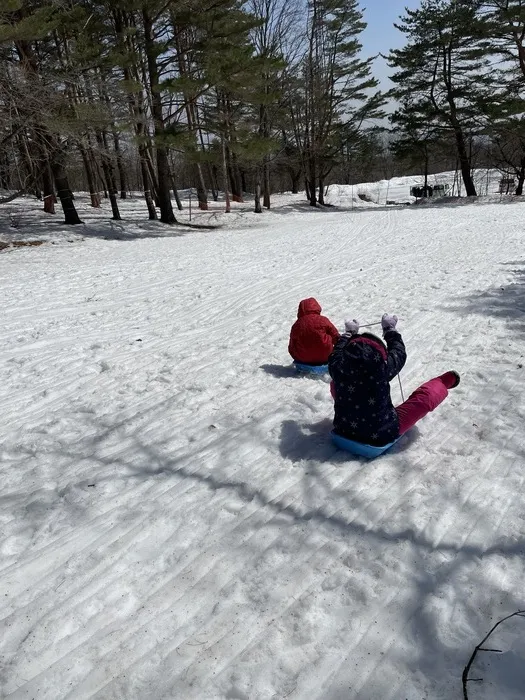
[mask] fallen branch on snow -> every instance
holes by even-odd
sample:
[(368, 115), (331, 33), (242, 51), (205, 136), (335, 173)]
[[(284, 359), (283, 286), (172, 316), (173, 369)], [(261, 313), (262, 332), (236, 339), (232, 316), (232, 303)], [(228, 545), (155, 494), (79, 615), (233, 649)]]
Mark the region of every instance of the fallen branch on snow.
[(467, 685), (468, 682), (481, 682), (483, 678), (469, 678), (469, 673), (472, 665), (479, 651), (498, 653), (502, 653), (502, 650), (489, 648), (483, 646), (499, 625), (515, 616), (521, 617), (525, 617), (525, 610), (519, 610), (503, 618), (497, 622), (479, 644), (475, 648), (468, 662), (463, 671), (462, 677), (463, 695), (464, 700), (469, 700), (468, 696)]
[(0, 205), (8, 203), (25, 194), (26, 192), (25, 190), (21, 190), (4, 198), (0, 198)]

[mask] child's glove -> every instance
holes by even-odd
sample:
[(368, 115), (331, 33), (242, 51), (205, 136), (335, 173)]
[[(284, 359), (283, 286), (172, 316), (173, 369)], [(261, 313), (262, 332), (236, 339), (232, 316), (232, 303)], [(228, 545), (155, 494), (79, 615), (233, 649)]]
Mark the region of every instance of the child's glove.
[(354, 335), (358, 333), (359, 331), (359, 323), (358, 321), (354, 319), (350, 320), (351, 319), (345, 319), (345, 333), (350, 335)]
[(381, 322), (383, 333), (384, 334), (389, 331), (396, 330), (396, 325), (399, 318), (395, 315), (390, 315), (385, 313), (382, 317)]

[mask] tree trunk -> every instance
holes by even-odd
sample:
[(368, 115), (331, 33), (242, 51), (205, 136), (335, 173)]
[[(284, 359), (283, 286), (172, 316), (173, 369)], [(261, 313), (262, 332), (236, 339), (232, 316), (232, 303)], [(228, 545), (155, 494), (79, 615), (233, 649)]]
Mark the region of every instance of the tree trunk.
[(154, 199), (155, 193), (154, 183), (152, 180), (152, 175), (147, 150), (144, 144), (139, 149), (141, 168), (141, 173), (143, 182), (145, 198), (149, 216), (149, 220), (157, 220), (158, 218)]
[(232, 193), (232, 200), (235, 202), (241, 202), (242, 198), (239, 197), (238, 193), (238, 189), (234, 173), (230, 164), (227, 167), (229, 183), (229, 187)]
[[(104, 199), (108, 199), (109, 193), (103, 168), (93, 152), (92, 147), (89, 151), (93, 165), (94, 170), (96, 173), (98, 178), (97, 187), (97, 192), (100, 202), (100, 196), (99, 192), (102, 191)], [(101, 187), (101, 190), (98, 188)]]
[(516, 196), (523, 196), (523, 191), (525, 179), (525, 156), (523, 156), (520, 162), (520, 166), (518, 174), (518, 182), (517, 187), (515, 193)]
[(140, 145), (139, 147), (140, 167), (143, 184), (144, 194), (149, 216), (149, 220), (156, 220), (158, 219), (155, 205), (152, 194), (151, 185), (150, 174), (148, 166), (147, 156), (144, 145)]
[(225, 213), (230, 213), (231, 211), (230, 199), (228, 187), (228, 170), (227, 166), (226, 145), (223, 136), (222, 143), (222, 154), (223, 176), (223, 182), (225, 198)]
[(317, 205), (316, 188), (316, 183), (317, 179), (316, 174), (316, 167), (315, 158), (312, 156), (310, 156), (309, 161), (309, 179), (308, 177), (309, 185), (309, 200), (310, 206), (314, 207)]
[(242, 191), (237, 163), (234, 155), (228, 147), (226, 151), (227, 155), (227, 158), (229, 177), (231, 185), (232, 195), (233, 202), (243, 202)]
[(108, 192), (110, 202), (112, 210), (112, 219), (120, 221), (121, 217), (119, 210), (117, 198), (117, 186), (113, 168), (113, 164), (109, 152), (107, 138), (105, 133), (98, 130), (96, 130), (95, 135), (101, 154), (102, 167), (105, 183), (105, 187)]
[(153, 198), (157, 207), (159, 207), (158, 188), (158, 182), (157, 175), (154, 164), (153, 157), (151, 150), (151, 144), (145, 144), (144, 149), (145, 161), (148, 169), (151, 192)]
[(298, 194), (300, 177), (301, 177), (301, 173), (300, 172), (298, 173), (294, 171), (290, 168), (289, 171), (291, 182), (291, 192), (294, 194)]
[(219, 187), (219, 179), (217, 167), (214, 163), (212, 166), (212, 176), (213, 174), (212, 180), (213, 184), (212, 191), (213, 200), (216, 202), (218, 201)]
[[(204, 142), (202, 133), (199, 123), (199, 118), (195, 95), (186, 90), (182, 92), (184, 97), (187, 123), (189, 132), (194, 134), (195, 140), (198, 132), (202, 149), (204, 152)], [(184, 36), (177, 32), (177, 23), (175, 20), (174, 25), (179, 72), (182, 77), (187, 75), (189, 69)], [(199, 210), (208, 211), (207, 191), (201, 165), (197, 160), (195, 165), (196, 187)]]
[(270, 194), (271, 196), (270, 175), (270, 167), (268, 159), (268, 156), (265, 156), (263, 162), (263, 205), (266, 209), (270, 209), (271, 205), (271, 201)]
[(144, 147), (139, 145), (140, 167), (143, 184), (144, 194), (149, 216), (149, 220), (158, 220), (155, 204), (152, 195), (149, 170), (146, 157), (144, 153)]
[(196, 162), (195, 168), (197, 184), (196, 188), (197, 192), (197, 196), (199, 209), (204, 211), (208, 210), (207, 193), (201, 164)]
[(174, 177), (172, 173), (172, 188), (177, 207), (179, 211), (182, 211), (183, 209), (182, 203), (180, 199), (180, 198)]
[(117, 194), (115, 190), (109, 190), (109, 197), (112, 210), (112, 220), (121, 220), (121, 217), (118, 205)]
[(207, 166), (208, 174), (210, 183), (210, 187), (212, 192), (212, 197), (214, 201), (218, 201), (218, 188), (216, 174), (212, 165), (208, 161)]
[(319, 191), (318, 200), (319, 204), (324, 206), (325, 202), (324, 201), (324, 182), (322, 177), (320, 177), (319, 180)]
[(112, 211), (112, 219), (120, 221), (121, 217), (118, 205), (116, 184), (114, 180), (111, 163), (106, 153), (102, 157), (102, 166), (104, 173)]
[(144, 44), (149, 75), (151, 107), (156, 141), (155, 145), (156, 151), (158, 186), (157, 194), (160, 211), (160, 222), (167, 224), (177, 223), (172, 206), (170, 190), (170, 176), (168, 156), (168, 150), (163, 141), (165, 130), (162, 97), (157, 60), (159, 52), (153, 37), (153, 23), (148, 11), (144, 9), (142, 13), (144, 29)]
[[(157, 220), (157, 214), (152, 195), (150, 178), (148, 169), (146, 149), (144, 141), (145, 135), (145, 118), (143, 106), (143, 93), (142, 89), (137, 93), (130, 91), (127, 96), (128, 108), (135, 127), (135, 133), (138, 143), (138, 149), (142, 186), (150, 220)], [(133, 34), (129, 32), (130, 19), (124, 10), (114, 9), (113, 14), (116, 32), (119, 37), (124, 38), (128, 56), (133, 57), (137, 54), (133, 45)], [(125, 80), (139, 83), (138, 71), (136, 64), (129, 64), (127, 60), (123, 60), (121, 66)]]
[(232, 196), (233, 201), (238, 202), (243, 202), (243, 196), (239, 168), (236, 155), (232, 150), (231, 146), (234, 142), (234, 138), (233, 134), (234, 126), (232, 122), (232, 110), (231, 101), (226, 95), (222, 95), (222, 110), (224, 121), (224, 138), (226, 142), (226, 154), (231, 186)]
[(78, 146), (84, 166), (84, 170), (86, 177), (90, 198), (91, 206), (95, 208), (100, 208), (100, 199), (96, 190), (95, 178), (86, 148), (79, 142)]
[(148, 188), (144, 190), (144, 194), (149, 216), (149, 220), (158, 220), (155, 204), (152, 196), (151, 189)]
[[(201, 163), (197, 163), (198, 167), (198, 180), (199, 184), (197, 191), (199, 206), (200, 210), (208, 210), (208, 202), (207, 197), (208, 195)], [(192, 115), (192, 120), (195, 124), (198, 132), (202, 151), (205, 152), (204, 139), (200, 125), (199, 113), (196, 105), (192, 104), (190, 107), (190, 111)], [(211, 172), (210, 163), (208, 162), (207, 166), (209, 175)]]
[(461, 149), (458, 142), (459, 159), (463, 182), (465, 186), (466, 194), (469, 197), (476, 197), (477, 195), (476, 189), (472, 177), (471, 164), (465, 149)]
[(170, 184), (170, 173), (168, 159), (168, 153), (166, 147), (157, 147), (157, 167), (159, 186), (158, 194), (160, 213), (160, 222), (167, 224), (173, 224), (177, 222), (173, 209), (171, 199)]
[(9, 159), (6, 152), (0, 152), (1, 163), (0, 164), (0, 189), (8, 190), (12, 188), (10, 186), (9, 175), (9, 170), (10, 172), (9, 163)]
[(126, 175), (123, 162), (122, 153), (120, 146), (120, 139), (117, 131), (112, 131), (114, 147), (116, 158), (117, 168), (119, 176), (120, 188), (120, 198), (124, 201), (127, 197), (127, 184)]
[[(269, 158), (266, 153), (263, 157), (262, 175), (263, 193), (263, 205), (266, 209), (270, 209), (271, 204), (270, 199), (270, 169)], [(263, 139), (269, 139), (270, 135), (270, 126), (269, 122), (268, 109), (266, 104), (260, 106), (259, 116), (260, 120), (259, 133)], [(265, 85), (264, 89), (267, 96), (269, 93), (268, 76), (263, 74)]]
[(261, 202), (261, 169), (257, 166), (256, 175), (255, 189), (254, 212), (257, 213), (262, 213)]
[(82, 222), (79, 217), (74, 204), (65, 169), (61, 161), (59, 154), (56, 152), (51, 154), (51, 168), (54, 178), (58, 194), (63, 210), (65, 218), (65, 224), (72, 225), (81, 224)]
[(24, 134), (17, 139), (22, 163), (25, 171), (25, 175), (22, 179), (20, 169), (18, 169), (18, 173), (19, 185), (18, 189), (26, 191), (35, 195), (38, 199), (42, 198), (37, 182), (33, 160), (31, 156), (27, 142), (27, 136)]
[(465, 186), (466, 194), (469, 197), (478, 195), (472, 178), (471, 161), (468, 154), (462, 128), (455, 115), (455, 109), (451, 108), (452, 114), (451, 121), (453, 126), (458, 159), (463, 181)]
[(41, 161), (43, 192), (43, 211), (50, 214), (55, 214), (55, 207), (56, 199), (54, 191), (53, 178), (48, 159), (44, 162)]
[[(90, 132), (88, 132), (87, 137), (88, 145), (86, 149), (87, 160), (90, 165), (94, 184), (94, 187), (89, 191), (94, 193), (98, 202), (98, 206), (100, 206), (100, 192), (102, 192), (105, 199), (108, 199), (108, 193), (102, 168), (100, 163), (96, 156)], [(100, 142), (98, 147), (101, 147)]]

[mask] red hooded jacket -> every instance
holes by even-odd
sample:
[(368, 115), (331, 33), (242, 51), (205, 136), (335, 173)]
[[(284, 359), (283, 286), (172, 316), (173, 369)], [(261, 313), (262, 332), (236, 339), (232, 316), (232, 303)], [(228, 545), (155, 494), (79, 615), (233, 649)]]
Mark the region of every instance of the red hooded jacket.
[(321, 315), (321, 306), (313, 297), (300, 301), (297, 315), (298, 319), (292, 327), (288, 349), (290, 354), (295, 361), (306, 364), (318, 365), (326, 364), (336, 342), (340, 335), (338, 331), (328, 318)]

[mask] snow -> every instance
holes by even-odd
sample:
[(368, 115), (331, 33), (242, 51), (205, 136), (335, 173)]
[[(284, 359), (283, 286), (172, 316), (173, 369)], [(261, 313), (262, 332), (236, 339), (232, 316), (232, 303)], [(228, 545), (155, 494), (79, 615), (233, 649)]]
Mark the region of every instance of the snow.
[[(216, 231), (173, 229), (145, 221), (142, 201), (124, 203), (125, 222), (110, 225), (108, 208), (95, 212), (79, 201), (85, 226), (70, 230), (20, 201), (8, 205), (18, 218), (18, 229), (3, 228), (4, 237), (48, 241), (39, 247), (11, 249), (0, 253), (2, 310), (0, 407), (2, 412), (0, 543), (0, 696), (7, 698), (130, 700), (207, 699), (438, 700), (461, 696), (461, 674), (474, 648), (498, 619), (524, 607), (523, 419), (525, 277), (523, 261), (523, 204), (512, 199), (482, 198), (475, 204), (390, 207), (369, 203), (311, 212), (300, 196), (281, 195), (273, 212), (258, 216), (241, 204), (230, 217), (215, 211), (195, 217), (224, 224)], [(329, 440), (332, 404), (326, 381), (294, 375), (286, 345), (299, 299), (315, 295), (339, 327), (346, 315), (371, 324), (385, 311), (397, 312), (409, 358), (401, 377), (405, 395), (433, 375), (455, 368), (463, 379), (450, 398), (384, 457), (368, 463), (336, 450)], [(486, 679), (469, 687), (471, 700), (522, 697), (525, 621), (515, 618), (500, 627), (493, 645), (504, 653), (482, 655), (470, 675)], [(390, 183), (405, 197), (410, 181)], [(340, 186), (337, 197), (354, 200), (354, 194)], [(392, 383), (393, 398), (400, 401), (399, 385)]]
[[(423, 186), (425, 177), (419, 176), (406, 176), (370, 183), (363, 183), (351, 186), (334, 184), (329, 186), (326, 201), (333, 206), (354, 208), (363, 206), (363, 196), (369, 202), (377, 205), (396, 204), (412, 204), (416, 202), (416, 198), (410, 195), (411, 186)], [(506, 197), (499, 194), (499, 185), (502, 175), (501, 171), (494, 169), (475, 169), (472, 174), (477, 193), (486, 201), (487, 197), (492, 197), (494, 201), (500, 202)], [(464, 187), (459, 174), (453, 171), (428, 175), (428, 184), (433, 187), (437, 185), (449, 185), (451, 197), (447, 197), (449, 204), (451, 200), (458, 204), (458, 197), (464, 197)], [(443, 197), (434, 197), (426, 201), (418, 201), (425, 206), (435, 206), (443, 203)], [(467, 198), (462, 203), (468, 203)]]

